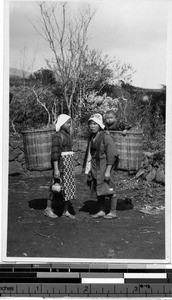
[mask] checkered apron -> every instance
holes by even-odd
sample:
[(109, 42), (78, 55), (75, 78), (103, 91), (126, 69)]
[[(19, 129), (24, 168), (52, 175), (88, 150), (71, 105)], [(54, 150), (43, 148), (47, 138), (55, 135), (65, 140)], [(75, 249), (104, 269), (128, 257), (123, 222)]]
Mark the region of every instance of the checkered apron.
[(73, 154), (75, 154), (71, 151), (67, 152), (61, 152), (63, 170), (62, 175), (63, 190), (64, 196), (64, 200), (66, 201), (76, 199), (76, 187), (74, 169), (74, 163)]

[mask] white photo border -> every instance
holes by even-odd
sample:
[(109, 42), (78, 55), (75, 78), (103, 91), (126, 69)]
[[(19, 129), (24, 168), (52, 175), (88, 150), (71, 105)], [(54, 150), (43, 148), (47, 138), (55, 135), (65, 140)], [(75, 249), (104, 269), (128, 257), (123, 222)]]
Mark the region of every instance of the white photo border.
[(59, 262), (80, 263), (87, 262), (115, 264), (121, 263), (138, 264), (172, 264), (172, 241), (171, 237), (172, 229), (171, 219), (172, 211), (171, 201), (172, 199), (171, 195), (172, 173), (172, 161), (171, 157), (172, 151), (172, 117), (172, 66), (172, 1), (168, 1), (169, 8), (168, 25), (167, 64), (167, 90), (166, 113), (166, 176), (165, 199), (165, 240), (166, 255), (165, 259), (160, 260), (130, 259), (88, 259), (78, 258), (74, 259), (70, 258), (51, 258), (47, 257), (43, 258), (39, 258), (7, 257), (7, 242), (8, 220), (8, 173), (9, 145), (8, 147), (9, 139), (9, 118), (8, 114), (9, 110), (9, 38), (9, 6), (10, 1), (4, 1), (4, 36), (3, 59), (3, 65), (4, 69), (3, 74), (3, 99), (2, 112), (3, 110), (2, 119), (3, 117), (2, 126), (2, 181), (2, 190), (1, 216), (2, 220), (1, 225), (1, 263), (27, 263), (44, 263)]

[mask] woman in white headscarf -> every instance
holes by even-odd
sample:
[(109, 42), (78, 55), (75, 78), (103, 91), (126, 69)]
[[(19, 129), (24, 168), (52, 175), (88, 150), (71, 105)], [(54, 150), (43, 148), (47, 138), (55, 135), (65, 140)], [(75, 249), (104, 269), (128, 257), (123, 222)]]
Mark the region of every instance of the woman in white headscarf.
[[(99, 210), (96, 214), (91, 217), (96, 218), (102, 217), (106, 219), (111, 219), (117, 217), (116, 210), (117, 203), (117, 199), (114, 188), (115, 188), (114, 179), (114, 172), (115, 166), (118, 161), (118, 154), (115, 148), (115, 144), (112, 137), (104, 131), (104, 126), (101, 114), (97, 113), (92, 115), (88, 121), (89, 128), (91, 132), (91, 135), (89, 139), (85, 157), (84, 162), (85, 173), (86, 173), (88, 177), (87, 183), (91, 188), (93, 187), (96, 192), (98, 202)], [(105, 212), (105, 197), (108, 196), (111, 200), (111, 206), (110, 211), (107, 215)]]
[(55, 123), (56, 133), (52, 137), (52, 152), (51, 156), (53, 168), (53, 183), (50, 189), (49, 197), (47, 201), (47, 206), (44, 212), (45, 215), (52, 218), (57, 218), (58, 216), (53, 212), (52, 207), (52, 201), (56, 193), (56, 198), (60, 192), (64, 201), (64, 207), (63, 216), (71, 218), (76, 218), (68, 211), (69, 201), (75, 199), (76, 190), (75, 181), (73, 160), (72, 141), (70, 133), (71, 121), (71, 117), (65, 114), (60, 114)]

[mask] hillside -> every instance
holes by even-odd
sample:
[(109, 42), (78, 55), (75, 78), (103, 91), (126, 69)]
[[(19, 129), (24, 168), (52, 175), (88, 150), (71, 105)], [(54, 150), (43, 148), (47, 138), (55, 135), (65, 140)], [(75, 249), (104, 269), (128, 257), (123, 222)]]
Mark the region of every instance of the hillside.
[(27, 78), (32, 74), (29, 72), (27, 72), (20, 69), (15, 68), (11, 68), (10, 66), (10, 72), (9, 70), (10, 76), (11, 77), (17, 77), (22, 78), (24, 76), (26, 78)]

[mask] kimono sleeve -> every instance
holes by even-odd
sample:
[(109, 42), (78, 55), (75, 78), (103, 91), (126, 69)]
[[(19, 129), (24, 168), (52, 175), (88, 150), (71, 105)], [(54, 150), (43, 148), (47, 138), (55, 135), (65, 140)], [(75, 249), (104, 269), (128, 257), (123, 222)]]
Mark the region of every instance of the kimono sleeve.
[(58, 134), (54, 134), (52, 137), (52, 150), (51, 157), (52, 161), (58, 161), (61, 155), (61, 145), (62, 143), (61, 138)]
[(109, 165), (114, 165), (115, 162), (119, 155), (118, 151), (116, 149), (115, 143), (113, 139), (110, 135), (105, 135), (104, 138), (105, 148), (107, 163)]

